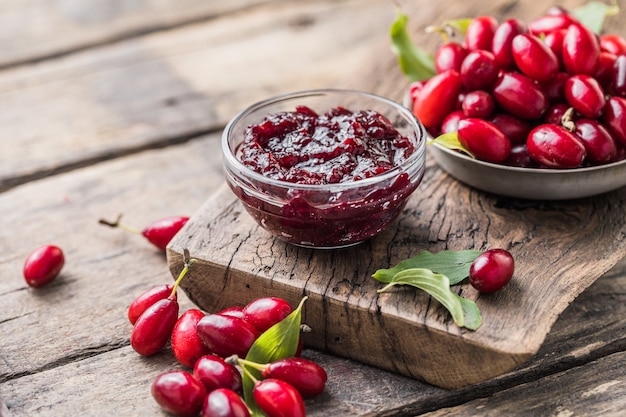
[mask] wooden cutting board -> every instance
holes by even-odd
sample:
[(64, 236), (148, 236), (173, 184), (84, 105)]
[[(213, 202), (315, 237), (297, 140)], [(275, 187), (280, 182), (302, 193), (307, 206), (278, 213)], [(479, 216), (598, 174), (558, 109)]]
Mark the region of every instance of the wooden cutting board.
[[(273, 296), (285, 298), (294, 306), (307, 294), (303, 319), (313, 330), (304, 337), (307, 346), (422, 380), (444, 388), (458, 388), (488, 379), (514, 369), (536, 353), (559, 314), (585, 289), (626, 255), (626, 188), (594, 198), (562, 202), (532, 202), (498, 197), (469, 188), (443, 173), (429, 158), (425, 177), (398, 220), (382, 234), (358, 246), (339, 250), (313, 250), (292, 246), (273, 238), (255, 223), (226, 186), (208, 199), (171, 243), (167, 251), (170, 270), (176, 277), (182, 268), (182, 253), (185, 248), (198, 260), (181, 286), (199, 307), (210, 313), (234, 305), (243, 305), (256, 297)], [(459, 294), (476, 301), (482, 313), (484, 325), (476, 331), (457, 328), (445, 309), (423, 292), (407, 287), (380, 294), (375, 291), (383, 285), (370, 277), (377, 269), (389, 267), (424, 250), (435, 252), (445, 249), (488, 249), (498, 247), (510, 250), (516, 261), (516, 273), (506, 289), (491, 295), (481, 295), (466, 283), (455, 287)]]

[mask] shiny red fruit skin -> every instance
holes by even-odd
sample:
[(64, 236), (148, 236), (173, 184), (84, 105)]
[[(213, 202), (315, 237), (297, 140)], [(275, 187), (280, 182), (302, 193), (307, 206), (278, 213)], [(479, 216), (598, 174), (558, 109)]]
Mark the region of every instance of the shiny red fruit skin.
[(599, 63), (600, 49), (600, 45), (595, 33), (590, 30), (584, 25), (575, 23), (568, 27), (564, 40), (562, 53), (563, 63), (567, 72), (573, 75), (578, 74), (584, 74), (593, 76), (596, 72)]
[(587, 159), (594, 164), (603, 164), (613, 162), (617, 155), (617, 147), (615, 141), (607, 129), (601, 124), (595, 120), (587, 119), (580, 119), (575, 122), (575, 128), (574, 132), (581, 141), (587, 152)]
[(170, 241), (187, 222), (190, 217), (180, 216), (171, 216), (159, 220), (152, 223), (144, 229), (143, 228), (142, 234), (146, 239), (158, 248), (162, 250), (165, 250)]
[(611, 86), (612, 90), (615, 94), (623, 97), (626, 96), (626, 54), (622, 54), (617, 56), (613, 65), (613, 68), (611, 80)]
[(196, 327), (198, 335), (204, 344), (215, 354), (224, 358), (234, 355), (244, 358), (252, 345), (259, 335), (253, 325), (242, 319), (232, 316), (216, 314), (206, 314), (198, 323)]
[(511, 144), (509, 140), (502, 131), (501, 131), (492, 123), (482, 119), (470, 118), (459, 121), (458, 134), (458, 140), (477, 158), (486, 162), (500, 163), (506, 160), (510, 152)]
[(491, 122), (501, 131), (502, 131), (512, 144), (525, 144), (528, 134), (532, 128), (529, 123), (514, 116), (504, 113), (498, 113), (490, 119)]
[(617, 141), (624, 147), (626, 147), (626, 99), (621, 97), (613, 96), (608, 99), (604, 114), (603, 113), (602, 120)]
[(293, 310), (287, 301), (276, 297), (262, 297), (254, 300), (243, 308), (243, 316), (244, 320), (253, 325), (258, 332), (262, 333), (288, 316)]
[(136, 352), (143, 356), (150, 356), (162, 350), (169, 339), (178, 317), (179, 307), (177, 300), (173, 298), (168, 298), (159, 300), (144, 311), (134, 324), (130, 339), (131, 345)]
[(483, 50), (473, 50), (465, 58), (461, 66), (460, 74), (463, 85), (467, 91), (482, 90), (487, 90), (493, 85), (497, 78), (500, 70), (494, 56), (491, 52)]
[(504, 162), (505, 166), (506, 165), (517, 167), (528, 168), (537, 168), (537, 163), (529, 156), (526, 144), (516, 144), (512, 146), (511, 151), (508, 158)]
[(269, 363), (262, 371), (262, 378), (275, 378), (286, 382), (293, 386), (305, 398), (310, 398), (321, 394), (324, 390), (327, 379), (327, 373), (321, 366), (314, 362), (303, 358), (286, 358)]
[(434, 62), (437, 73), (441, 73), (450, 70), (460, 71), (461, 64), (469, 51), (460, 44), (456, 42), (447, 42), (438, 48), (434, 57)]
[(171, 371), (158, 375), (151, 387), (152, 396), (163, 409), (177, 416), (188, 417), (196, 417), (201, 411), (206, 394), (205, 387), (189, 373), (182, 371)]
[(599, 63), (594, 77), (599, 83), (605, 91), (611, 91), (614, 74), (614, 68), (617, 56), (613, 54), (608, 52), (602, 51), (600, 54)]
[[(144, 311), (159, 300), (167, 298), (171, 295), (173, 286), (168, 284), (165, 284), (156, 286), (146, 291), (135, 298), (129, 307), (127, 315), (131, 324), (134, 324)], [(175, 298), (176, 294), (174, 294)]]
[(29, 254), (25, 260), (23, 267), (23, 275), (27, 284), (31, 287), (37, 288), (47, 285), (57, 277), (64, 265), (65, 261), (64, 253), (59, 247), (52, 245), (46, 245), (37, 248)]
[(261, 410), (269, 417), (306, 417), (305, 406), (302, 397), (294, 387), (287, 383), (277, 379), (270, 378), (256, 382), (253, 391), (253, 398)]
[(565, 83), (564, 88), (564, 92), (567, 103), (576, 109), (579, 113), (585, 117), (593, 119), (598, 118), (601, 114), (606, 104), (605, 94), (602, 88), (595, 78), (582, 74), (578, 74), (570, 77)]
[(547, 111), (543, 118), (543, 122), (549, 124), (562, 125), (563, 121), (562, 119), (564, 115), (569, 108), (568, 104), (562, 103), (556, 103), (551, 105)]
[(481, 118), (486, 119), (491, 116), (495, 108), (495, 102), (492, 96), (488, 92), (481, 90), (476, 90), (468, 93), (463, 97), (462, 110), (465, 116), (466, 117)]
[(413, 103), (417, 98), (417, 97), (423, 88), (426, 82), (425, 80), (418, 80), (420, 81), (415, 81), (410, 84), (409, 89), (409, 94), (411, 99), (411, 103)]
[(544, 124), (536, 127), (529, 133), (527, 144), (527, 148), (531, 157), (541, 165), (552, 168), (576, 168), (581, 166), (586, 156), (586, 151), (580, 140), (576, 138), (574, 134), (561, 126), (552, 124)]
[(530, 22), (528, 25), (529, 32), (536, 36), (545, 35), (557, 30), (568, 29), (571, 24), (578, 22), (572, 15), (565, 13), (560, 14), (547, 14), (537, 18)]
[(198, 309), (189, 309), (182, 314), (178, 319), (172, 331), (171, 340), (172, 350), (175, 358), (183, 365), (189, 368), (193, 368), (198, 360), (203, 356), (211, 353), (207, 347), (203, 343), (198, 336), (196, 330), (196, 326), (200, 319), (206, 314)]
[(223, 315), (227, 315), (240, 318), (243, 319), (244, 317), (243, 311), (243, 307), (241, 306), (233, 306), (224, 309), (218, 312), (217, 314)]
[(509, 252), (503, 249), (491, 249), (479, 255), (473, 262), (470, 267), (469, 279), (470, 283), (474, 288), (483, 293), (492, 293), (504, 287), (511, 279), (514, 273), (515, 266), (513, 257)]
[(464, 46), (469, 50), (490, 50), (492, 45), (494, 35), (498, 25), (497, 20), (491, 16), (478, 16), (471, 21), (467, 28), (464, 40)]
[(548, 48), (550, 48), (556, 57), (559, 63), (559, 68), (562, 69), (564, 68), (562, 55), (563, 45), (564, 40), (566, 33), (566, 29), (559, 29), (561, 30), (556, 30), (549, 33), (543, 39), (543, 41)]
[(238, 393), (242, 393), (242, 377), (238, 370), (219, 356), (211, 354), (208, 354), (201, 357), (196, 363), (193, 369), (193, 374), (198, 380), (202, 382), (208, 393), (219, 388), (225, 388)]
[(617, 56), (626, 53), (626, 39), (620, 35), (616, 34), (602, 34), (599, 38), (600, 46), (601, 50), (605, 51)]
[(514, 69), (515, 63), (511, 50), (513, 38), (520, 34), (527, 33), (528, 30), (526, 24), (522, 21), (518, 19), (508, 19), (500, 24), (495, 31), (492, 42), (491, 51), (494, 55), (496, 61), (500, 69), (509, 70)]
[(462, 84), (460, 74), (454, 70), (448, 70), (429, 79), (419, 94), (414, 103), (413, 110), (414, 115), (418, 118), (427, 129), (438, 129), (445, 116), (455, 109), (458, 96), (462, 88)]
[(202, 409), (201, 417), (250, 417), (250, 413), (245, 403), (239, 395), (231, 390), (220, 388), (210, 392), (206, 397)]
[(549, 105), (547, 97), (536, 83), (528, 77), (520, 73), (514, 72), (502, 72), (498, 78), (492, 90), (492, 94), (497, 103), (504, 109), (515, 116), (527, 120), (539, 119), (543, 116)]
[(447, 115), (443, 121), (441, 125), (441, 132), (442, 134), (454, 132), (458, 131), (458, 122), (466, 117), (463, 110), (455, 110)]
[(553, 78), (560, 69), (559, 60), (552, 50), (540, 39), (534, 35), (526, 34), (520, 34), (515, 37), (512, 42), (512, 55), (517, 66), (520, 71), (534, 80), (541, 82), (547, 81)]

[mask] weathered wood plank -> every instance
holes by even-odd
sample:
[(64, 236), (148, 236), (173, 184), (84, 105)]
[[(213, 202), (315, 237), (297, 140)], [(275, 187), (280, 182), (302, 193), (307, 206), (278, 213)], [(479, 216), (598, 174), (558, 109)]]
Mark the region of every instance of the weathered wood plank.
[(386, 29), (393, 17), (394, 9), (386, 0), (336, 2), (327, 0), (306, 3), (294, 2), (279, 3), (181, 28), (98, 48), (44, 63), (2, 71), (0, 79), (0, 154), (0, 189), (25, 181), (148, 147), (160, 146), (185, 140), (189, 137), (217, 129), (247, 105), (277, 93), (316, 87), (337, 87), (358, 84), (359, 75), (368, 68), (362, 64), (374, 60), (380, 43), (386, 44)]
[(166, 29), (187, 23), (200, 21), (235, 12), (251, 6), (273, 2), (269, 0), (243, 0), (217, 1), (185, 0), (176, 1), (150, 0), (134, 1), (78, 0), (51, 1), (41, 0), (22, 0), (18, 2), (0, 2), (0, 68), (44, 59), (146, 33)]

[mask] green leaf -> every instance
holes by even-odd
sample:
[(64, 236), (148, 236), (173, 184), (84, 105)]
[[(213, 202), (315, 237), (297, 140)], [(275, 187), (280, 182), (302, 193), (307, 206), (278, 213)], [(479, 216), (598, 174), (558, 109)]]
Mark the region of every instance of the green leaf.
[[(306, 297), (301, 301), (299, 306), (287, 317), (264, 332), (259, 337), (251, 347), (245, 359), (248, 361), (263, 364), (269, 363), (276, 360), (288, 357), (292, 357), (296, 354), (300, 336), (301, 318), (301, 313)], [(252, 391), (254, 387), (254, 381), (247, 372), (243, 372), (243, 381), (244, 399), (251, 411), (251, 416), (265, 416), (256, 404), (253, 398)], [(261, 376), (259, 370), (247, 366), (246, 369), (258, 380)]]
[(601, 33), (604, 23), (605, 17), (612, 16), (619, 14), (619, 7), (615, 2), (611, 5), (596, 1), (591, 1), (583, 6), (576, 8), (572, 13), (581, 23), (593, 31), (597, 34)]
[(475, 302), (471, 300), (462, 297), (455, 293), (454, 293), (459, 300), (462, 306), (464, 318), (464, 327), (465, 327), (471, 330), (477, 330), (482, 324), (482, 317), (479, 309)]
[(475, 159), (475, 157), (466, 147), (462, 145), (458, 138), (458, 132), (450, 132), (441, 135), (434, 139), (430, 139), (427, 143), (428, 144), (436, 143), (446, 148), (454, 150), (458, 150), (462, 152)]
[(395, 274), (391, 282), (377, 292), (383, 292), (396, 285), (410, 285), (426, 292), (442, 304), (450, 313), (456, 325), (460, 327), (465, 327), (465, 319), (463, 307), (458, 295), (450, 290), (450, 280), (444, 275), (435, 273), (429, 269), (421, 268), (409, 268)]
[(408, 77), (410, 81), (417, 81), (429, 79), (436, 74), (433, 56), (427, 52), (415, 46), (407, 31), (408, 16), (398, 9), (397, 16), (390, 28), (390, 33), (392, 49), (396, 55), (401, 71)]
[(411, 258), (402, 261), (395, 266), (389, 269), (379, 269), (373, 274), (373, 278), (384, 283), (389, 283), (393, 281), (396, 274), (406, 269), (419, 268), (429, 269), (437, 273), (445, 275), (450, 280), (450, 285), (454, 285), (460, 282), (464, 279), (469, 276), (469, 269), (473, 260), (482, 252), (474, 250), (469, 250), (455, 251), (446, 250), (436, 253), (432, 253), (428, 251), (423, 251)]

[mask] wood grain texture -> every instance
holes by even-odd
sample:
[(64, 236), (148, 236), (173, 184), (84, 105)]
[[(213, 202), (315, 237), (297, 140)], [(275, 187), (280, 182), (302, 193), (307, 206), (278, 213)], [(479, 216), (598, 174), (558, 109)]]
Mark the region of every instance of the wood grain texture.
[(230, 14), (251, 6), (272, 2), (265, 0), (231, 0), (227, 2), (221, 1), (182, 0), (178, 1), (137, 0), (123, 1), (99, 0), (59, 0), (55, 1), (35, 0), (24, 0), (17, 2), (3, 2), (0, 6), (0, 68), (53, 58), (61, 55), (130, 37), (135, 37), (151, 32), (168, 29), (182, 24), (211, 19), (217, 16)]
[[(372, 61), (376, 55), (377, 45), (386, 44), (385, 32), (395, 12), (386, 0), (366, 0), (347, 2), (324, 1), (308, 2), (280, 2), (168, 31), (160, 32), (88, 50), (42, 64), (5, 70), (0, 78), (0, 145), (0, 190), (33, 179), (149, 148), (174, 144), (204, 133), (218, 130), (239, 111), (252, 103), (278, 93), (317, 87), (356, 86), (359, 77), (366, 69), (362, 63)], [(334, 70), (339, 64), (343, 71)]]
[[(253, 298), (271, 294), (285, 298), (295, 305), (305, 295), (310, 296), (304, 318), (315, 325), (313, 333), (306, 340), (310, 346), (449, 388), (457, 388), (488, 379), (517, 367), (536, 353), (557, 317), (573, 299), (626, 255), (625, 190), (613, 192), (600, 197), (572, 202), (527, 202), (490, 196), (463, 186), (443, 173), (430, 161), (424, 180), (395, 224), (376, 238), (357, 247), (331, 251), (309, 250), (291, 246), (274, 239), (254, 222), (226, 186), (207, 201), (173, 242), (167, 253), (172, 273), (175, 277), (182, 267), (181, 260), (184, 247), (202, 261), (202, 271), (182, 284), (193, 301), (208, 311), (217, 311), (230, 305), (242, 305)], [(467, 284), (456, 288), (462, 296), (477, 301), (485, 322), (477, 332), (457, 329), (441, 306), (422, 293), (407, 289), (377, 294), (380, 284), (370, 277), (377, 269), (389, 267), (424, 250), (435, 252), (444, 249), (487, 249), (496, 247), (508, 249), (516, 260), (515, 278), (502, 292), (483, 297)]]

